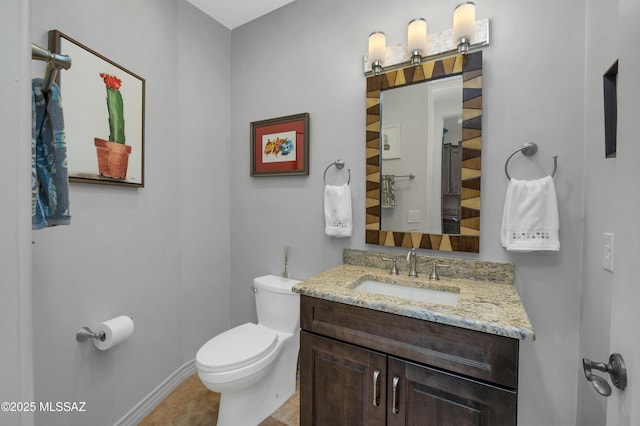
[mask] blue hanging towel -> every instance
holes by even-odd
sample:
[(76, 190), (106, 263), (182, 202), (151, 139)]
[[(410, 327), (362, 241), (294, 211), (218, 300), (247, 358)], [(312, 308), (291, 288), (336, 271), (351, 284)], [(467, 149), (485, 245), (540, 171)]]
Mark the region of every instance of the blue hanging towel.
[(42, 92), (42, 78), (32, 79), (32, 229), (40, 229), (54, 225), (66, 225), (70, 223), (66, 145), (64, 134), (64, 122), (59, 88), (55, 83), (51, 84), (46, 94)]

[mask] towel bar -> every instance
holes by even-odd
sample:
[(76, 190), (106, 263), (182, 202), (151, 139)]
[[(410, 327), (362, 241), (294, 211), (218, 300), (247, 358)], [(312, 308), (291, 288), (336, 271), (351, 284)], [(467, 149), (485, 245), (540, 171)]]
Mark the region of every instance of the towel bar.
[(396, 178), (406, 178), (413, 179), (415, 178), (415, 174), (414, 173), (410, 173), (406, 175), (391, 175), (394, 176)]
[[(323, 179), (325, 186), (326, 184), (326, 174), (328, 170), (331, 166), (335, 166), (338, 170), (342, 169), (344, 167), (345, 163), (343, 160), (339, 159), (327, 166), (324, 172)], [(351, 176), (350, 173), (350, 169), (348, 169), (348, 178), (347, 185), (349, 185)]]
[(56, 79), (57, 73), (60, 69), (69, 70), (72, 62), (70, 57), (66, 55), (63, 55), (51, 52), (33, 43), (32, 44), (32, 59), (47, 62), (45, 73), (43, 80), (42, 88), (43, 92), (46, 92), (51, 84)]
[[(523, 145), (523, 147), (517, 150), (510, 155), (507, 159), (505, 165), (505, 173), (509, 181), (511, 178), (508, 172), (508, 165), (511, 158), (515, 155), (520, 152), (525, 156), (529, 156), (533, 155), (538, 151), (538, 147), (536, 143), (528, 142)], [(554, 176), (557, 170), (557, 161), (558, 155), (553, 156), (554, 162), (554, 167), (550, 177)]]

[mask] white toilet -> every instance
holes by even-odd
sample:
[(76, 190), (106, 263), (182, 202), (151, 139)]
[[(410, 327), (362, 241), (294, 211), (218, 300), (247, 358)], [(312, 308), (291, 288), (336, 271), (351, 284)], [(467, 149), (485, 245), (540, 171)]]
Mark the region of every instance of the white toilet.
[(257, 313), (258, 324), (248, 323), (233, 328), (211, 339), (201, 347), (196, 356), (196, 363), (199, 377), (205, 386), (213, 391), (221, 393), (218, 421), (217, 426), (255, 426), (271, 414), (295, 392), (296, 383), (297, 361), (300, 341), (299, 328), (299, 294), (292, 292), (291, 287), (301, 281), (283, 278), (273, 275), (267, 275), (254, 279), (254, 290)]

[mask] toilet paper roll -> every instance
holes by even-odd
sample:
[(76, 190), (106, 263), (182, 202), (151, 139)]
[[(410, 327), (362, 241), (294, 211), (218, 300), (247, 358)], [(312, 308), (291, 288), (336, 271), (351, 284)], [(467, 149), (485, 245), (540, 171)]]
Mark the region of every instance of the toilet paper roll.
[(100, 350), (106, 350), (117, 345), (131, 336), (134, 330), (134, 324), (132, 318), (126, 315), (122, 315), (101, 323), (96, 326), (95, 332), (97, 333), (104, 332), (104, 339), (93, 339), (95, 346)]

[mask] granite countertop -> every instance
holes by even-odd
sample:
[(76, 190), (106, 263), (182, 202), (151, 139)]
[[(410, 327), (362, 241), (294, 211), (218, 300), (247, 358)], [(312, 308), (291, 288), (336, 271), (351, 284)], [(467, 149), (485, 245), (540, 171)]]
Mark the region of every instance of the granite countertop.
[[(493, 282), (462, 278), (444, 277), (437, 281), (429, 280), (426, 272), (415, 279), (400, 275), (396, 276), (389, 275), (389, 270), (366, 266), (343, 264), (295, 285), (292, 290), (304, 295), (401, 315), (512, 338), (524, 340), (535, 340), (535, 334), (516, 289), (511, 283)], [(458, 304), (454, 307), (376, 294), (360, 292), (353, 290), (361, 281), (369, 279), (390, 283), (448, 291), (459, 292)]]

